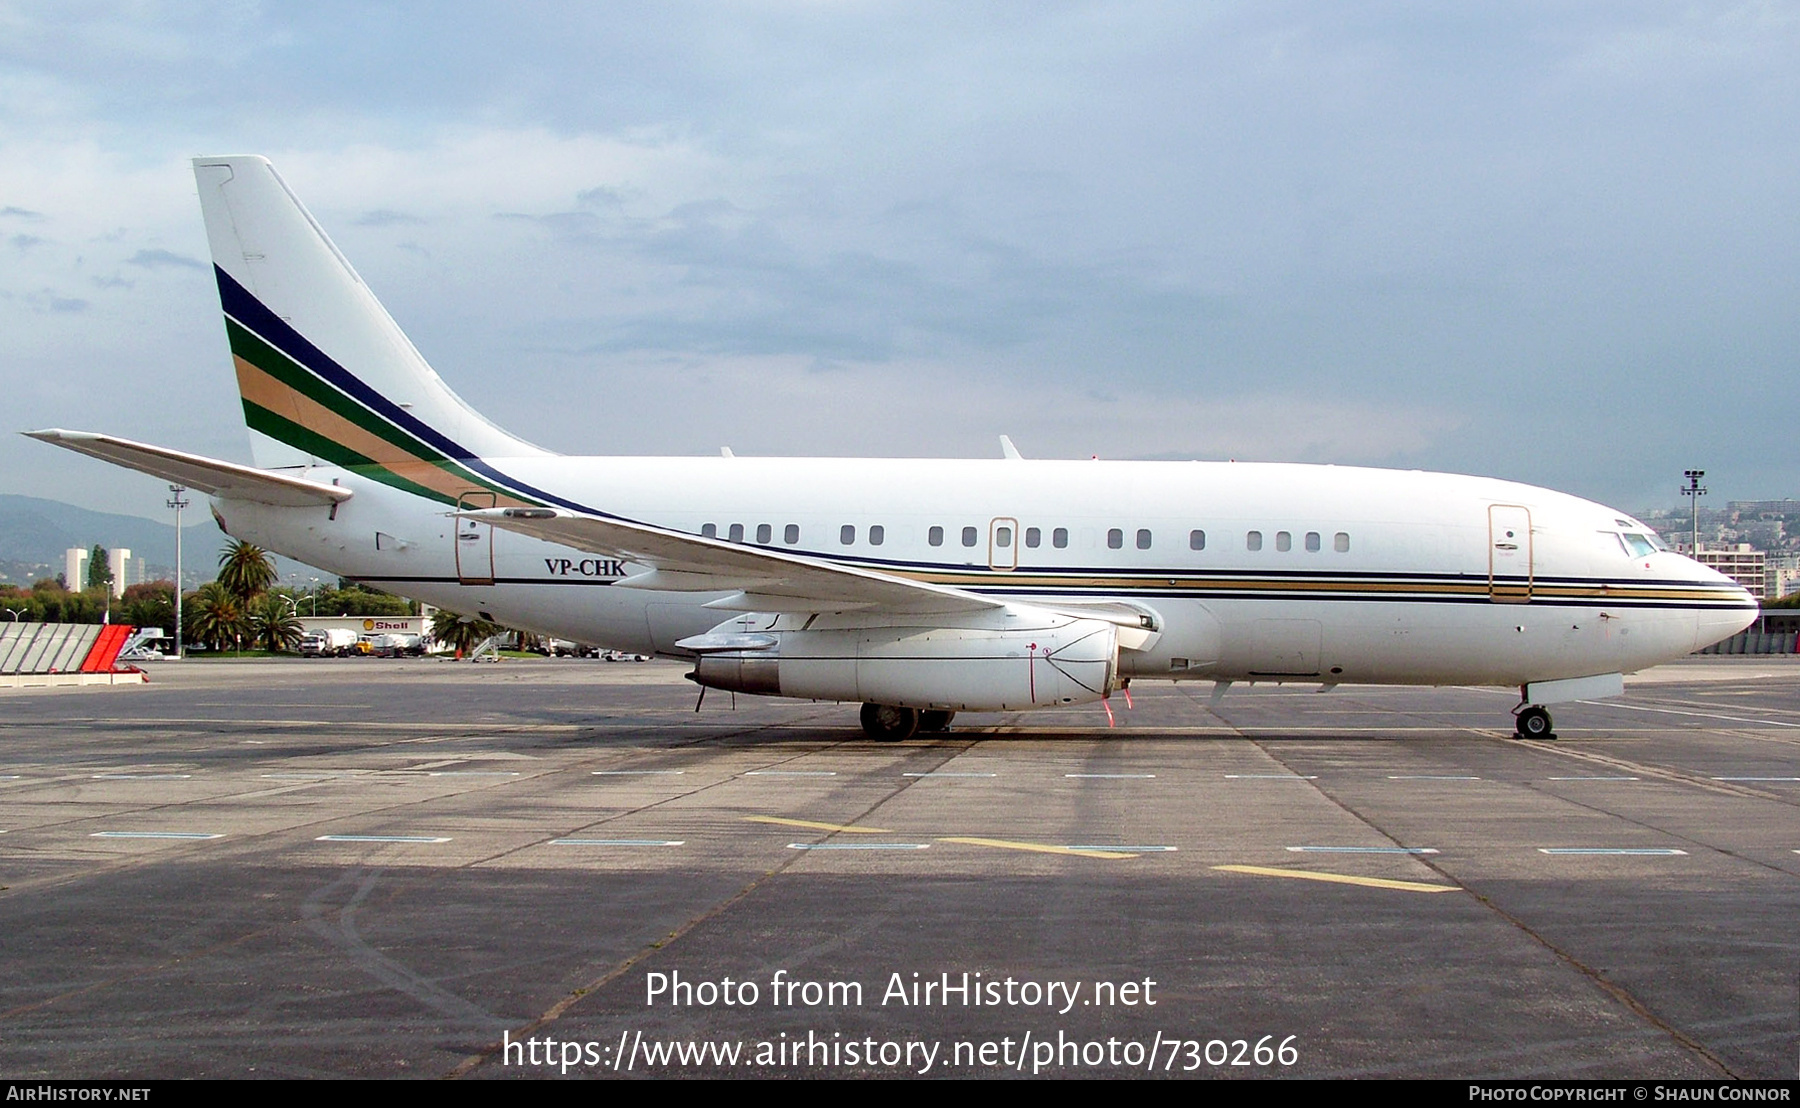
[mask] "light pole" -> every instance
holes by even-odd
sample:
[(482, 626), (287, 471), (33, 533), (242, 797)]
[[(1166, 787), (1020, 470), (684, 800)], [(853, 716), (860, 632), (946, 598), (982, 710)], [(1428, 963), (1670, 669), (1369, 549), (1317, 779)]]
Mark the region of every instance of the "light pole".
[(11, 616), (11, 622), (17, 623), (20, 616), (26, 609), (20, 608), (18, 609), (8, 608), (3, 609)]
[(1708, 490), (1699, 484), (1700, 479), (1705, 476), (1705, 471), (1697, 470), (1688, 470), (1683, 473), (1689, 483), (1680, 490), (1683, 495), (1691, 498), (1693, 507), (1693, 522), (1691, 556), (1698, 560), (1699, 549), (1698, 536), (1698, 498), (1707, 494)]
[(180, 495), (187, 489), (179, 484), (169, 484), (171, 496), (166, 505), (176, 511), (176, 576), (174, 592), (175, 630), (175, 657), (179, 660), (183, 655), (182, 600), (183, 585), (182, 576), (182, 535), (181, 512), (190, 503)]

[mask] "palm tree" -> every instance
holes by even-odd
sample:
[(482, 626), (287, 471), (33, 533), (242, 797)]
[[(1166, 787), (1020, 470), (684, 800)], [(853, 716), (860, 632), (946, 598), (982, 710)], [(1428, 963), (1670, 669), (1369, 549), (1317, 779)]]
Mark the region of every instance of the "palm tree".
[(218, 582), (237, 600), (246, 605), (268, 590), (278, 580), (272, 557), (263, 549), (250, 543), (234, 540), (223, 549), (219, 557)]
[(267, 593), (253, 610), (256, 640), (263, 649), (273, 652), (296, 650), (303, 635), (303, 628), (290, 599), (278, 594)]
[(455, 612), (440, 609), (433, 615), (431, 628), (432, 636), (437, 642), (465, 653), (472, 650), (490, 636), (504, 630), (498, 625), (490, 622), (458, 616)]
[(188, 612), (184, 619), (187, 635), (192, 639), (206, 644), (209, 649), (217, 651), (231, 645), (239, 645), (244, 638), (255, 639), (255, 628), (241, 602), (217, 581), (204, 583), (186, 603)]

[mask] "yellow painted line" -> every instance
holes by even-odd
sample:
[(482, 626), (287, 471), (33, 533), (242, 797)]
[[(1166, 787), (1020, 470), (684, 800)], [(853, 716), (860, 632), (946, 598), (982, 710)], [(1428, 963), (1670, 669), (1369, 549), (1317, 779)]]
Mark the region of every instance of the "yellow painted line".
[(867, 834), (888, 834), (893, 832), (883, 829), (852, 825), (841, 825), (819, 822), (766, 816), (745, 817), (746, 821), (832, 832)]
[(1457, 886), (1431, 884), (1300, 870), (1239, 865), (1220, 865), (1212, 868), (1217, 870), (1254, 875), (1301, 879), (1414, 892), (1439, 893), (1458, 891)]
[(1090, 858), (1119, 859), (1136, 858), (1137, 854), (1102, 850), (1072, 849), (1066, 846), (971, 837), (945, 837), (936, 840), (942, 842), (1035, 852), (1076, 856)]

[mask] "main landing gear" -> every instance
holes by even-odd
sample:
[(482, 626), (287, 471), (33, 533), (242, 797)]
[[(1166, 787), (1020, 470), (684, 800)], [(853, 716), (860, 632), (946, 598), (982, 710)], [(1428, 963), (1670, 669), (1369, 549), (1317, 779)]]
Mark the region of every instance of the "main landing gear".
[(1552, 718), (1548, 710), (1540, 705), (1529, 705), (1517, 710), (1515, 724), (1517, 736), (1521, 739), (1550, 740), (1555, 738)]
[(945, 710), (925, 710), (869, 703), (862, 706), (860, 720), (865, 733), (873, 740), (887, 742), (898, 742), (912, 737), (919, 732), (941, 732), (947, 730), (956, 712)]
[(919, 731), (924, 732), (941, 732), (949, 730), (950, 724), (956, 715), (955, 711), (947, 710), (920, 710)]
[(920, 711), (912, 708), (867, 703), (862, 706), (860, 718), (865, 733), (873, 740), (886, 742), (898, 742), (912, 737), (920, 728)]

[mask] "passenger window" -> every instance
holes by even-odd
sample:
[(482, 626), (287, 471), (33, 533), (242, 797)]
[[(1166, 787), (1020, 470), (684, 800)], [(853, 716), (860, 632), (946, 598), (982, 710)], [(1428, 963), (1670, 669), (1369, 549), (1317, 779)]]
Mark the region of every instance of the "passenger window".
[(872, 525), (869, 529), (868, 536), (870, 544), (878, 546), (883, 544), (885, 536), (885, 528), (881, 525)]
[(1123, 533), (1121, 529), (1113, 528), (1108, 530), (1107, 535), (1107, 545), (1109, 549), (1118, 549), (1122, 548), (1123, 542)]
[(995, 546), (1002, 549), (1010, 548), (1012, 541), (1012, 528), (1002, 526), (995, 529)]
[(1276, 536), (1276, 548), (1278, 552), (1288, 552), (1291, 548), (1291, 533), (1284, 531), (1279, 531)]
[(1246, 549), (1250, 551), (1261, 551), (1263, 544), (1263, 534), (1259, 531), (1249, 531), (1246, 537)]
[(1139, 529), (1136, 534), (1136, 545), (1137, 549), (1144, 550), (1150, 549), (1152, 544), (1152, 532), (1148, 529)]
[(800, 529), (798, 525), (789, 523), (784, 530), (784, 542), (789, 545), (798, 544), (800, 537)]
[(843, 525), (840, 530), (840, 543), (847, 546), (854, 544), (855, 540), (856, 529), (854, 525)]
[(1061, 549), (1068, 547), (1069, 537), (1067, 528), (1058, 527), (1054, 529), (1052, 533), (1052, 543), (1054, 548)]
[(1026, 547), (1035, 549), (1039, 547), (1041, 543), (1041, 530), (1036, 527), (1031, 527), (1026, 529), (1024, 537)]
[(756, 532), (756, 542), (759, 544), (767, 544), (771, 542), (772, 538), (772, 525), (766, 523), (758, 525)]
[(701, 537), (712, 539), (717, 537), (717, 526), (713, 523), (707, 523), (702, 525), (700, 532)]
[(1339, 553), (1345, 553), (1349, 551), (1350, 547), (1350, 536), (1344, 532), (1338, 532), (1334, 537), (1334, 550)]
[(1305, 549), (1309, 552), (1318, 552), (1321, 548), (1321, 537), (1319, 533), (1315, 532), (1307, 532), (1305, 536)]
[(944, 529), (940, 526), (931, 526), (928, 531), (928, 544), (934, 547), (938, 547), (943, 545), (944, 537)]
[(1206, 543), (1206, 536), (1204, 530), (1192, 530), (1189, 537), (1190, 549), (1197, 551), (1204, 550)]
[(736, 523), (730, 525), (728, 535), (729, 541), (736, 543), (742, 543), (744, 536), (744, 525)]
[(967, 526), (962, 529), (962, 545), (965, 547), (973, 547), (976, 545), (978, 534), (977, 528), (971, 526)]

